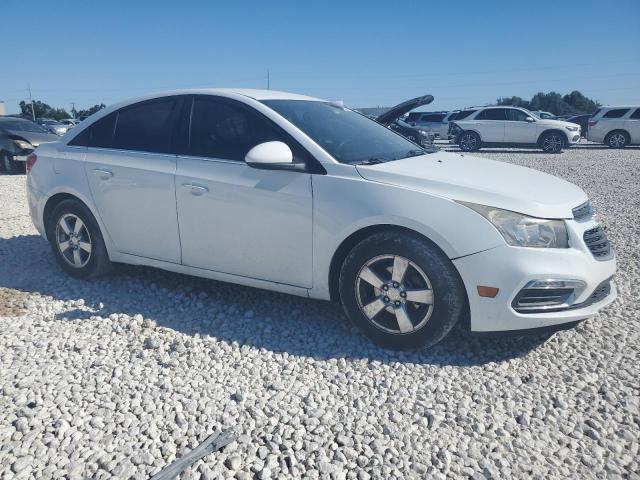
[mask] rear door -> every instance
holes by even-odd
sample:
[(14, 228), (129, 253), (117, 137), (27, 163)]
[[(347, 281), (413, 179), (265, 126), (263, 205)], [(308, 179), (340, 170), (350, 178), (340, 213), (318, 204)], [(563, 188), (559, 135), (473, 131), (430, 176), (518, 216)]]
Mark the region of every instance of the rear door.
[(509, 143), (530, 144), (536, 143), (538, 134), (537, 129), (536, 122), (527, 122), (527, 118), (533, 118), (524, 111), (516, 108), (510, 108), (506, 110), (507, 119), (505, 123), (504, 137), (504, 141)]
[(631, 143), (636, 144), (640, 144), (640, 107), (636, 108), (626, 121), (626, 128), (629, 133), (631, 137)]
[(505, 108), (487, 108), (478, 113), (478, 114), (473, 121), (473, 129), (479, 133), (483, 142), (500, 143), (505, 141), (505, 124), (507, 119)]
[(90, 127), (85, 167), (93, 198), (108, 234), (119, 252), (176, 263), (181, 263), (175, 194), (176, 155), (173, 151), (172, 136), (183, 101), (182, 97), (164, 97), (127, 106), (100, 120)]

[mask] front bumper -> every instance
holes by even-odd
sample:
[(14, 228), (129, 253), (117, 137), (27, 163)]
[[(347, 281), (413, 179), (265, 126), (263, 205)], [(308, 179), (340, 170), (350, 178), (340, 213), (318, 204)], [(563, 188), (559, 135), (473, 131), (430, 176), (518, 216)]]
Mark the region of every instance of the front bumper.
[[(613, 284), (606, 295), (597, 297), (595, 302), (589, 299), (616, 272), (616, 261), (613, 253), (599, 260), (594, 257), (582, 240), (583, 231), (593, 227), (595, 222), (580, 225), (574, 221), (567, 221), (570, 232), (570, 249), (521, 248), (506, 245), (453, 260), (463, 280), (468, 294), (471, 320), (471, 332), (492, 332), (537, 329), (583, 320), (593, 316), (601, 309), (616, 300), (617, 292)], [(532, 313), (521, 313), (514, 310), (513, 302), (522, 289), (533, 280), (551, 279), (581, 280), (586, 287), (573, 299), (570, 307), (558, 310)], [(495, 298), (481, 297), (477, 290), (477, 286), (488, 286), (500, 288)]]

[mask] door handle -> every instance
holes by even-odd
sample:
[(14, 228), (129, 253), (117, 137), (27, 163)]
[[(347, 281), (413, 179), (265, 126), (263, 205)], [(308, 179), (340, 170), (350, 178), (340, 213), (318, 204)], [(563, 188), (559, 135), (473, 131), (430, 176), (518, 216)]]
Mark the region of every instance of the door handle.
[(103, 169), (94, 169), (94, 173), (100, 177), (101, 179), (105, 180), (109, 178), (113, 177), (113, 172)]
[(209, 190), (208, 188), (203, 186), (191, 184), (182, 184), (183, 188), (185, 188), (191, 191), (193, 195), (201, 195), (208, 192)]

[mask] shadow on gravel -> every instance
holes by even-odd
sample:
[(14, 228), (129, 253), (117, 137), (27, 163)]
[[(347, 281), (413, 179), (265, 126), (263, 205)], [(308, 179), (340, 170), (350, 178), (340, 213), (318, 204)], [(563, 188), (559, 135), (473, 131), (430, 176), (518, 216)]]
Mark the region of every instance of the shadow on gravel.
[(0, 240), (0, 287), (30, 294), (49, 296), (56, 300), (82, 300), (95, 310), (93, 314), (76, 307), (55, 316), (56, 321), (75, 321), (87, 319), (92, 315), (107, 317), (111, 314), (142, 315), (155, 321), (158, 325), (189, 335), (212, 336), (222, 341), (317, 359), (345, 358), (436, 365), (470, 366), (502, 361), (523, 356), (547, 340), (550, 335), (503, 338), (480, 338), (471, 336), (459, 326), (442, 342), (429, 350), (413, 352), (397, 352), (381, 349), (372, 344), (350, 325), (339, 307), (334, 304), (172, 273), (146, 267), (118, 266), (110, 276), (89, 281), (76, 280), (63, 273), (56, 264), (45, 240), (35, 234)]

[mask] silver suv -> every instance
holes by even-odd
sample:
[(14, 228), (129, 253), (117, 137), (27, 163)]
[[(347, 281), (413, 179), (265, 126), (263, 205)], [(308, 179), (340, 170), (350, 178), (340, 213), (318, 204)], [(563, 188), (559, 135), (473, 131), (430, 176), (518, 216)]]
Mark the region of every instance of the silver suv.
[(517, 107), (489, 106), (475, 109), (464, 118), (460, 118), (460, 113), (450, 124), (451, 141), (459, 146), (464, 151), (476, 151), (483, 147), (494, 146), (512, 146), (540, 148), (547, 153), (558, 153), (580, 140), (580, 125), (558, 120), (540, 118), (528, 110)]
[(625, 107), (603, 107), (597, 110), (590, 118), (587, 136), (588, 140), (599, 143), (603, 143), (613, 148), (622, 148), (628, 145), (636, 145), (640, 144), (640, 106), (629, 106)]

